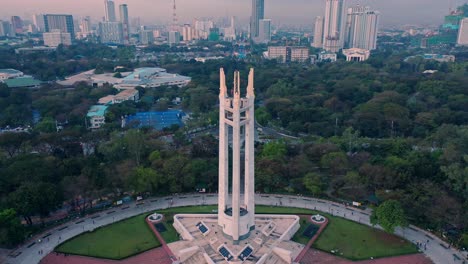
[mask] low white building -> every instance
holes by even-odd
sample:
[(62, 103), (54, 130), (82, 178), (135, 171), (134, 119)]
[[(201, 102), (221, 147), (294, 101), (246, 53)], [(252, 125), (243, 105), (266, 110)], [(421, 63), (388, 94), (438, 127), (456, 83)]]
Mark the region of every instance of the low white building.
[(186, 85), (191, 81), (191, 77), (184, 76), (177, 74), (173, 74), (167, 73), (165, 69), (161, 68), (138, 68), (132, 73), (123, 79), (119, 84), (115, 85), (115, 89), (132, 89), (138, 86), (145, 88), (154, 88), (162, 86), (177, 86), (182, 87)]
[(11, 79), (21, 77), (25, 76), (24, 75), (24, 73), (20, 71), (13, 69), (0, 69), (0, 80)]
[(72, 43), (71, 35), (70, 33), (62, 32), (59, 30), (54, 30), (51, 32), (43, 33), (44, 45), (47, 46), (52, 47), (56, 47), (60, 45), (60, 44), (65, 45), (71, 45)]
[(337, 54), (333, 52), (323, 51), (318, 54), (318, 61), (321, 62), (336, 62), (337, 60)]
[(370, 55), (370, 51), (365, 49), (356, 48), (352, 48), (350, 49), (343, 49), (343, 53), (346, 57), (346, 61), (358, 61), (356, 62), (364, 61), (368, 59)]
[(102, 127), (105, 123), (105, 115), (107, 111), (108, 106), (102, 105), (92, 105), (90, 109), (87, 114), (90, 124), (89, 129), (98, 129)]
[(117, 104), (121, 103), (125, 101), (135, 101), (135, 102), (139, 100), (139, 94), (138, 90), (134, 89), (128, 89), (122, 91), (116, 95), (110, 95), (100, 98), (98, 103), (102, 105), (106, 105)]

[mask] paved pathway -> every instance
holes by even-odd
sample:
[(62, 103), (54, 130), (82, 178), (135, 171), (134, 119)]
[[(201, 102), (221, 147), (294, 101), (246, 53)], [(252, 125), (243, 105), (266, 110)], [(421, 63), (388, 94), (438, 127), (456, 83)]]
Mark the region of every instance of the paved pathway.
[(157, 230), (152, 222), (147, 219), (146, 218), (146, 222), (157, 238), (161, 244), (166, 253), (171, 259), (176, 260), (176, 259), (175, 255), (167, 245), (167, 244), (164, 239), (161, 235)]
[[(138, 206), (131, 204), (129, 208), (122, 210), (124, 208), (113, 208), (106, 211), (71, 222), (44, 232), (17, 249), (13, 254), (22, 253), (14, 258), (8, 258), (6, 264), (34, 264), (39, 263), (42, 258), (49, 253), (60, 243), (84, 232), (102, 226), (143, 213), (170, 207), (210, 204), (214, 205), (217, 204), (217, 195), (211, 194), (184, 194), (177, 196), (165, 197), (153, 199), (148, 199), (144, 205)], [(324, 200), (299, 196), (271, 195), (261, 194), (263, 195), (256, 195), (256, 204), (264, 205), (292, 207), (314, 209), (332, 214), (336, 216), (340, 216), (363, 224), (370, 225), (369, 217), (371, 211), (367, 210), (363, 211), (358, 209), (345, 207), (344, 205)], [(430, 241), (427, 246), (427, 250), (423, 252), (436, 264), (459, 264), (463, 263), (463, 257), (466, 263), (466, 255), (464, 256), (458, 251), (451, 248), (446, 248), (447, 244), (431, 234), (412, 226), (410, 228), (398, 229), (397, 234), (402, 236), (411, 241)], [(38, 239), (42, 239), (41, 243), (38, 242), (34, 243)], [(41, 249), (44, 254), (37, 254)]]
[[(298, 263), (300, 263), (312, 245), (318, 238), (322, 232), (328, 224), (329, 220), (328, 221), (328, 217), (325, 222), (322, 223), (316, 233), (310, 240), (294, 261)], [(309, 216), (308, 222), (311, 223), (312, 223)]]

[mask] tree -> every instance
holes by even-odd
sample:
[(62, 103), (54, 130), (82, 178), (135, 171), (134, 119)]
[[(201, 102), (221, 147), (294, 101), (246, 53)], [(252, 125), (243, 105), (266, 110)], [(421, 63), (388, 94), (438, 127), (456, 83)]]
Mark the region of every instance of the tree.
[(125, 142), (126, 142), (129, 153), (134, 159), (138, 167), (139, 164), (140, 166), (141, 157), (142, 157), (145, 146), (145, 137), (144, 133), (139, 130), (128, 130), (124, 137)]
[(371, 219), (371, 223), (374, 225), (378, 224), (386, 231), (390, 233), (394, 233), (395, 228), (401, 226), (399, 227), (404, 227), (408, 225), (405, 212), (404, 212), (403, 208), (399, 202), (395, 200), (387, 200), (378, 207), (372, 212)]
[(13, 246), (23, 241), (25, 237), (25, 230), (19, 219), (15, 210), (13, 209), (6, 209), (0, 212), (0, 245)]
[(155, 193), (159, 187), (160, 177), (156, 171), (150, 168), (141, 167), (137, 167), (132, 175), (130, 179), (130, 184), (134, 189), (137, 193), (150, 192)]
[(308, 173), (304, 176), (303, 181), (304, 185), (308, 191), (309, 191), (314, 195), (320, 195), (324, 190), (326, 185), (324, 183), (323, 178), (322, 176), (318, 174), (313, 172), (309, 172), (311, 173)]
[(36, 129), (41, 132), (46, 133), (50, 133), (56, 131), (56, 126), (55, 122), (52, 118), (48, 117), (47, 117), (40, 121), (36, 126)]
[(286, 154), (287, 154), (286, 143), (283, 141), (273, 141), (264, 145), (261, 155), (263, 157), (271, 159), (280, 159), (285, 158)]

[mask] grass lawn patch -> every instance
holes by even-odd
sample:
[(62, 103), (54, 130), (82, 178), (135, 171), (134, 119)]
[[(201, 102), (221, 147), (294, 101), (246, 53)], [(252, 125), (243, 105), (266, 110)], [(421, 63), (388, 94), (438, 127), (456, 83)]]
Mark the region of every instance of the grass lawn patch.
[(89, 256), (101, 258), (116, 259), (122, 259), (143, 252), (161, 245), (148, 226), (145, 221), (146, 214), (137, 216), (97, 229), (92, 232), (88, 232), (78, 236), (58, 246), (55, 251), (64, 253)]
[(327, 252), (331, 252), (331, 250), (338, 250), (338, 255), (353, 260), (362, 260), (364, 259), (394, 256), (414, 253), (418, 253), (416, 246), (397, 236), (354, 222), (340, 218), (326, 215), (329, 219), (329, 224), (312, 246), (320, 250)]

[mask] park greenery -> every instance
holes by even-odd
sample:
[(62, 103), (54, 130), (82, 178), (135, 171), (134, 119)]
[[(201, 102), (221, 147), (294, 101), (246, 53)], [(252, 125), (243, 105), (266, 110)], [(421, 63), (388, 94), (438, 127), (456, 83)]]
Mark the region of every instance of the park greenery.
[[(341, 256), (353, 260), (361, 260), (365, 259), (409, 254), (418, 252), (413, 244), (398, 237), (370, 227), (334, 216), (324, 214), (329, 220), (329, 224), (312, 247), (328, 252), (334, 251)], [(63, 243), (56, 248), (56, 252), (113, 259), (122, 259), (144, 251), (148, 249), (160, 246), (160, 242), (155, 237), (145, 221), (146, 213), (98, 229), (92, 232), (85, 233)], [(164, 239), (168, 243), (179, 240), (177, 233), (172, 225), (173, 216), (178, 213), (211, 213), (218, 207), (210, 205), (206, 206), (176, 207), (157, 211), (165, 215), (163, 222), (167, 230), (161, 233)], [(298, 208), (274, 207), (256, 205), (256, 213), (263, 214), (298, 214), (302, 215), (300, 223), (301, 227), (292, 240), (306, 245), (309, 239), (301, 235), (310, 222), (307, 218), (318, 212), (311, 210)]]
[[(120, 65), (130, 69), (142, 66), (161, 66), (172, 72), (192, 77), (192, 82), (186, 87), (139, 88), (143, 100), (111, 106), (106, 117), (107, 124), (99, 131), (89, 131), (86, 127), (86, 112), (102, 96), (117, 93), (111, 86), (93, 88), (84, 83), (77, 83), (71, 88), (50, 82), (35, 90), (9, 88), (0, 82), (0, 127), (32, 126), (28, 133), (0, 133), (0, 245), (13, 245), (22, 240), (36, 228), (55, 221), (58, 209), (65, 208), (70, 216), (84, 215), (103, 201), (114, 201), (128, 195), (162, 195), (195, 191), (203, 187), (209, 192), (217, 191), (217, 141), (214, 130), (206, 133), (186, 134), (188, 130), (218, 123), (217, 102), (219, 87), (219, 68), (224, 67), (230, 87), (233, 70), (241, 70), (241, 85), (245, 88), (248, 68), (255, 67), (256, 120), (261, 125), (295, 137), (280, 139), (266, 134), (265, 140), (256, 144), (256, 191), (310, 195), (332, 199), (361, 202), (372, 206), (390, 200), (398, 201), (408, 222), (427, 228), (457, 244), (468, 247), (468, 88), (468, 62), (441, 63), (416, 57), (405, 61), (414, 52), (388, 48), (375, 52), (367, 62), (359, 63), (341, 61), (314, 65), (282, 64), (252, 56), (243, 61), (230, 58), (202, 63), (193, 61), (173, 61), (141, 62), (133, 60), (135, 51), (124, 47), (113, 49), (101, 45), (80, 43), (49, 54), (16, 55), (10, 48), (0, 47), (0, 68), (16, 68), (43, 80), (55, 80), (80, 71), (92, 69), (111, 72)], [(149, 128), (120, 127), (120, 117), (140, 111), (162, 110), (179, 107), (192, 115), (187, 127), (156, 131)], [(177, 97), (182, 98), (182, 105), (176, 106), (171, 103)], [(57, 133), (56, 123), (62, 124), (64, 129)], [(427, 69), (439, 71), (432, 74), (422, 74)], [(39, 113), (39, 120), (34, 120), (33, 113)], [(378, 222), (386, 219), (383, 211)]]

